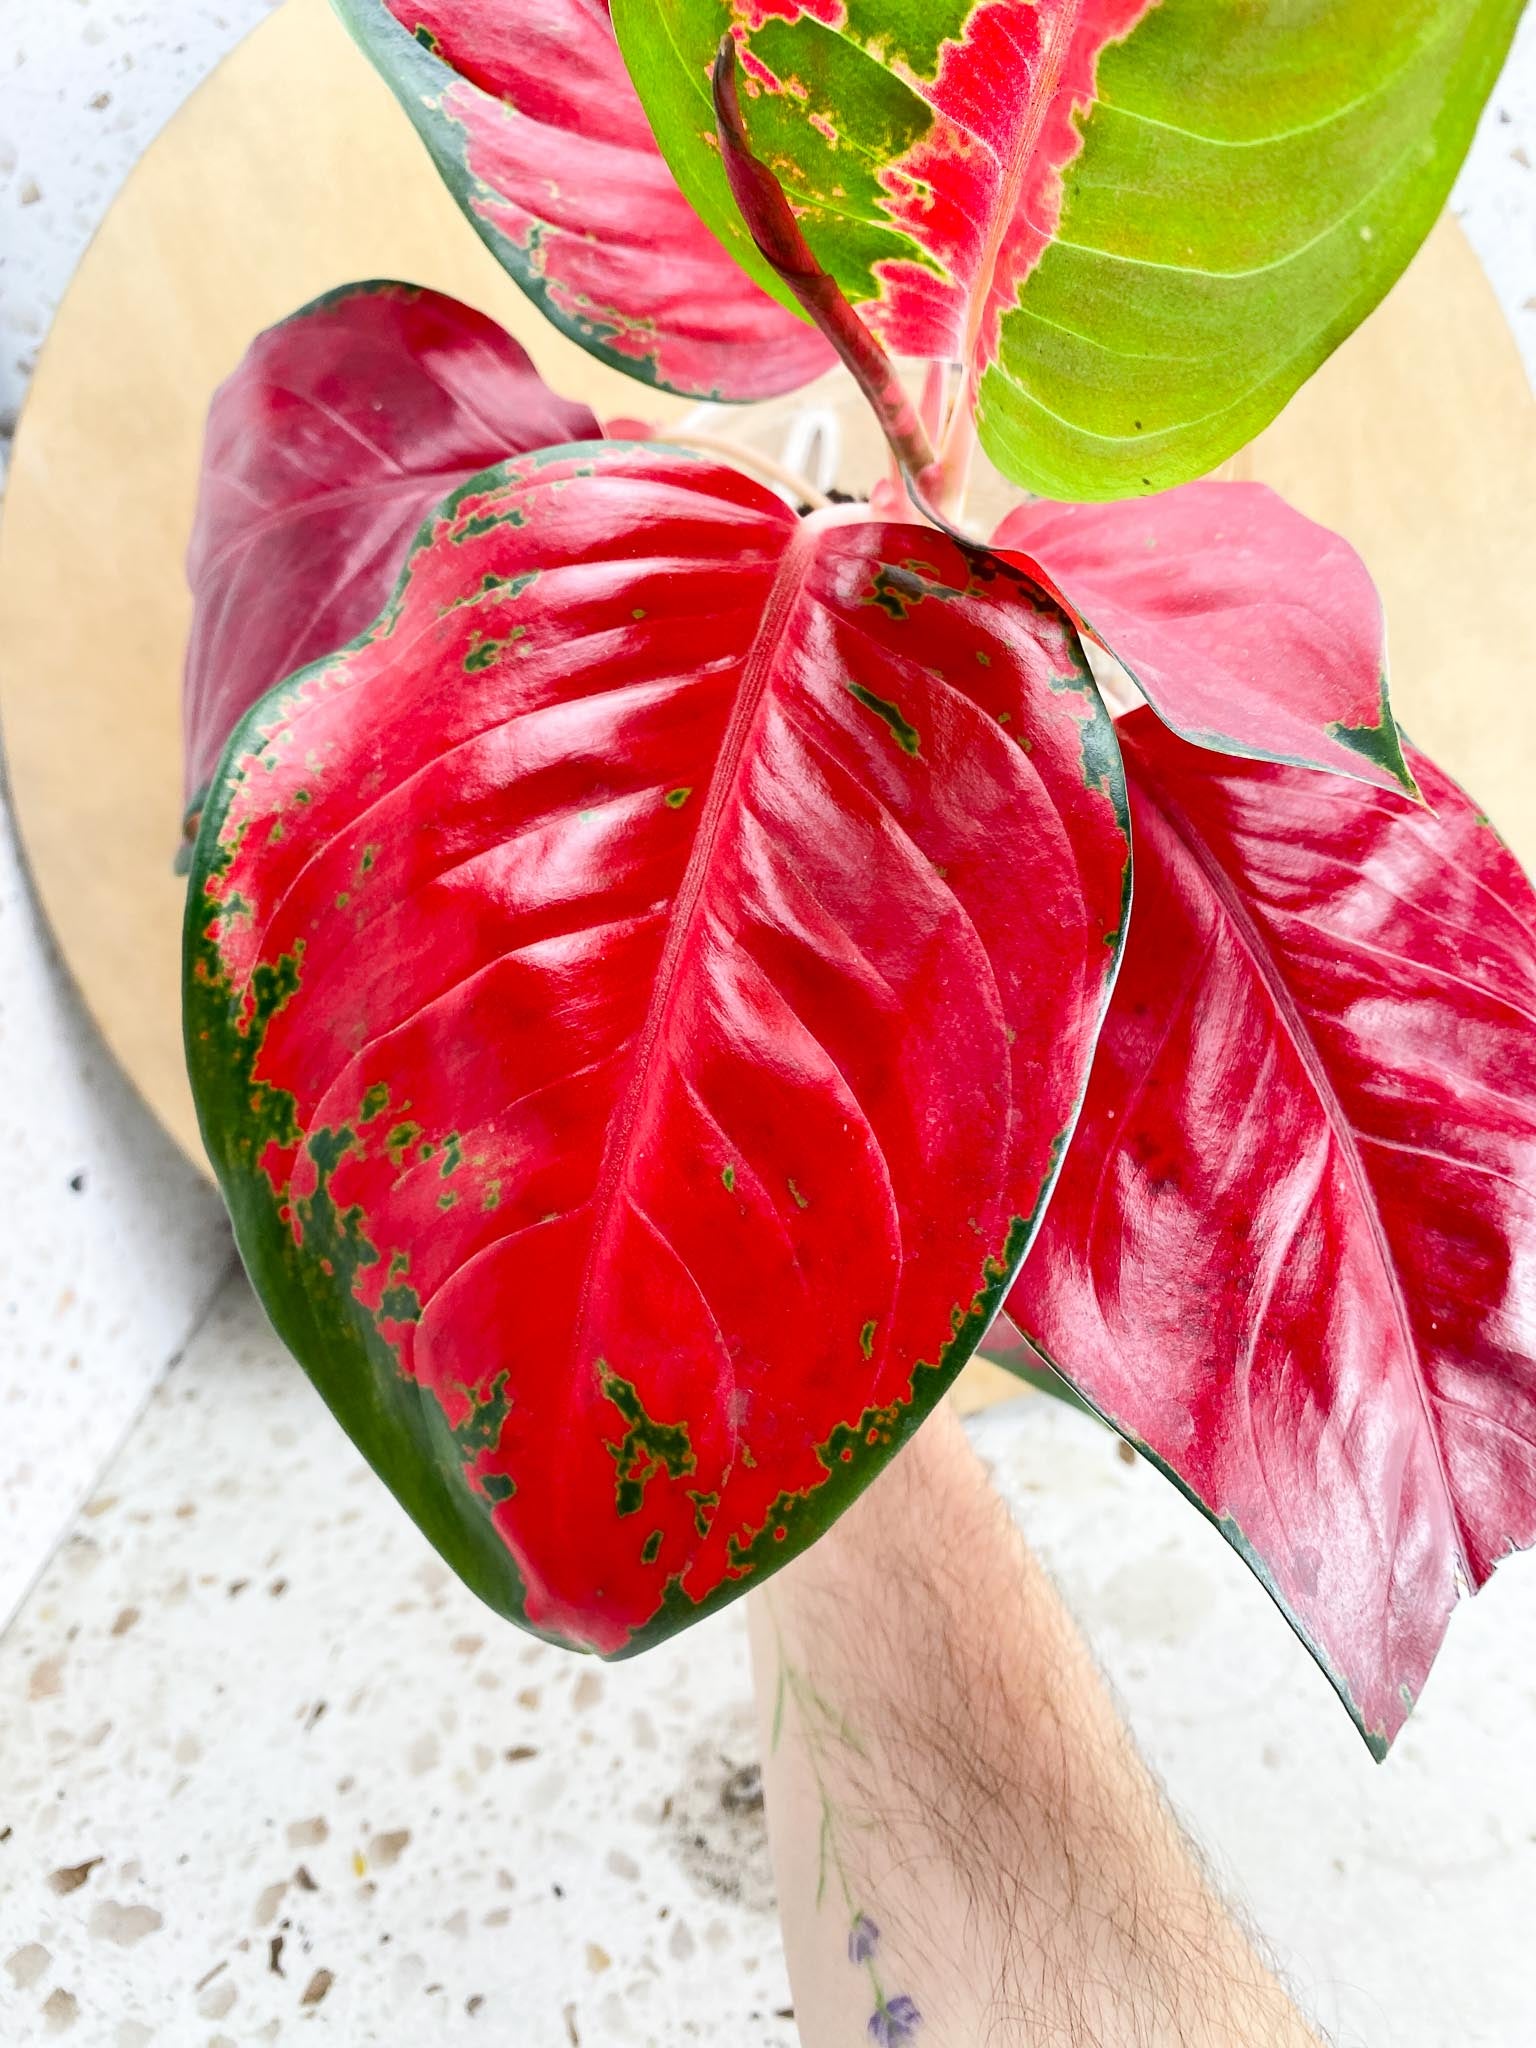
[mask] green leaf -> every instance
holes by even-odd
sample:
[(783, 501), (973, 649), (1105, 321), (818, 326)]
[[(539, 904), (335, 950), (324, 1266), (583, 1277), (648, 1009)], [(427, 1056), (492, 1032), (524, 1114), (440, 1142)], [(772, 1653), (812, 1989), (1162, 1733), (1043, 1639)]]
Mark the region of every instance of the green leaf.
[(1209, 470), (1259, 430), (1392, 285), (1439, 212), (1522, 9), (1510, 0), (991, 0), (776, 0), (772, 10), (737, 0), (614, 0), (613, 17), (631, 74), (683, 192), (755, 277), (784, 296), (734, 213), (715, 137), (707, 74), (723, 30), (737, 34), (750, 145), (788, 191), (810, 247), (892, 353), (963, 359), (976, 383), (981, 441), (1012, 479), (1054, 497), (1098, 500), (1169, 487)]

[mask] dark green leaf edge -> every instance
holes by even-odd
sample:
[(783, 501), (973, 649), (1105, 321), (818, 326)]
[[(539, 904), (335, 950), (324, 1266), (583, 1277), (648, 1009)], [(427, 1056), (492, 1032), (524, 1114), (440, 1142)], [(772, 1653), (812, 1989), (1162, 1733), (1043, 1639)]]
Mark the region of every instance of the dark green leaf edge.
[[(1332, 775), (1380, 790), (1381, 782), (1338, 763), (1244, 744), (1229, 736), (1181, 724), (1165, 710), (1128, 665), (1122, 664), (1145, 696), (1148, 706), (1161, 723), (1185, 742), (1205, 751)], [(1380, 717), (1375, 725), (1349, 728), (1334, 721), (1325, 729), (1329, 737), (1391, 775), (1405, 798), (1422, 805), (1424, 800), (1402, 749), (1401, 736), (1389, 704), (1385, 674), (1380, 684)]]
[(1020, 1380), (1026, 1388), (1048, 1396), (1074, 1411), (1099, 1422), (1099, 1416), (1058, 1372), (1041, 1359), (1027, 1360), (1016, 1350), (1010, 1355), (989, 1350), (984, 1343), (978, 1347), (977, 1357)]
[[(1379, 781), (1340, 763), (1246, 744), (1227, 734), (1185, 724), (1173, 717), (1136, 670), (1084, 617), (1081, 625), (1091, 640), (1121, 667), (1142, 694), (1150, 710), (1166, 728), (1193, 747), (1231, 757), (1272, 763), (1361, 782), (1374, 790), (1383, 788)], [(1372, 725), (1349, 727), (1335, 721), (1324, 727), (1325, 735), (1392, 776), (1405, 798), (1423, 806), (1423, 796), (1403, 751), (1401, 731), (1391, 707), (1387, 672), (1384, 667), (1379, 677), (1378, 720)]]

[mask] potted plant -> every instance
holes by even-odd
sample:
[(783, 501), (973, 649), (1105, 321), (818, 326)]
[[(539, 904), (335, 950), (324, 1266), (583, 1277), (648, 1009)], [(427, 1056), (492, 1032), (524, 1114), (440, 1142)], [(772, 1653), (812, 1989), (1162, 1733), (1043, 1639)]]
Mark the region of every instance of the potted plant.
[[(1380, 603), (1354, 551), (1259, 486), (1198, 481), (1259, 429), (1389, 287), (1438, 212), (1520, 12), (1513, 0), (1443, 0), (1419, 10), (1110, 0), (914, 10), (881, 0), (555, 0), (503, 12), (457, 0), (336, 0), (482, 237), (548, 317), (598, 357), (663, 390), (744, 401), (793, 393), (840, 358), (877, 413), (892, 459), (866, 503), (790, 504), (747, 461), (605, 428), (480, 313), (404, 282), (349, 285), (261, 336), (214, 403), (192, 565), (185, 1041), (204, 1134), (256, 1290), (339, 1420), (456, 1571), (501, 1615), (571, 1647), (626, 1657), (735, 1597), (813, 1541), (904, 1444), (1006, 1307), (1026, 1369), (1058, 1376), (1221, 1525), (1315, 1655), (1378, 1756), (1419, 1694), (1455, 1599), (1536, 1532), (1536, 896), (1488, 819), (1393, 723)], [(976, 438), (1021, 499), (990, 536), (966, 525), (965, 482)], [(892, 359), (925, 365), (914, 399)]]

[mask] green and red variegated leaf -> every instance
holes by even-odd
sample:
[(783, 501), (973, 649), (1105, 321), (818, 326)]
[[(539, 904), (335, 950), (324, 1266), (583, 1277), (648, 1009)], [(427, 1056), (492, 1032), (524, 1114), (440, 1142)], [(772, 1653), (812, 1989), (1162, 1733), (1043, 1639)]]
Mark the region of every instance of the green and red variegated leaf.
[(1416, 795), (1388, 702), (1385, 630), (1380, 600), (1364, 563), (1347, 541), (1297, 512), (1268, 487), (1257, 483), (1205, 482), (1139, 500), (1092, 506), (1030, 501), (1008, 513), (992, 544), (1026, 567), (1089, 636), (1121, 663), (1165, 724), (1195, 745), (1241, 756), (1321, 768)]
[(1183, 483), (1248, 440), (1382, 296), (1427, 231), (1443, 202), (1521, 11), (1521, 0), (1353, 0), (1301, 7), (1288, 0), (841, 0), (612, 0), (618, 38), (663, 150), (697, 210), (771, 291), (777, 283), (752, 248), (730, 202), (705, 84), (722, 33), (735, 33), (746, 75), (745, 113), (753, 149), (790, 193), (813, 251), (893, 352), (964, 360), (977, 383), (981, 440), (1004, 473), (1044, 494), (1105, 499)]
[(1415, 751), (1409, 760), (1432, 811), (1354, 782), (1192, 750), (1141, 709), (1119, 723), (1132, 809), (1137, 884), (1134, 922), (1079, 1128), (1043, 1231), (1008, 1305), (1011, 1318), (1093, 1405), (1168, 1471), (1243, 1553), (1329, 1675), (1373, 1749), (1383, 1754), (1423, 1686), (1461, 1584), (1480, 1588), (1503, 1554), (1536, 1538), (1536, 897), (1508, 849), (1458, 788)]
[(709, 398), (747, 400), (777, 395), (811, 381), (835, 360), (819, 334), (745, 278), (684, 199), (657, 148), (617, 48), (604, 0), (333, 0), (345, 24), (399, 99), (465, 215), (506, 270), (555, 325), (609, 365), (666, 390)]
[(199, 498), (187, 565), (195, 607), (184, 675), (185, 786), (189, 800), (197, 801), (236, 722), (259, 697), (294, 670), (345, 645), (375, 619), (398, 579), (411, 539), (431, 508), (470, 477), (508, 456), (601, 433), (592, 412), (549, 391), (522, 347), (486, 316), (442, 294), (399, 282), (374, 281), (346, 286), (313, 302), (258, 337), (213, 399), (206, 433)]
[(908, 1436), (984, 1332), (1033, 1234), (1075, 1116), (1116, 961), (1130, 876), (1115, 738), (1069, 623), (1016, 572), (925, 528), (796, 518), (759, 484), (683, 453), (602, 442), (521, 459), (466, 486), (424, 531), (386, 615), (350, 649), (291, 678), (245, 718), (220, 765), (196, 847), (187, 923), (187, 1053), (204, 1130), (249, 1270), (276, 1325), (355, 1439), (457, 1569), (495, 1608), (552, 1637), (614, 1655), (634, 1650), (741, 1591), (816, 1536)]

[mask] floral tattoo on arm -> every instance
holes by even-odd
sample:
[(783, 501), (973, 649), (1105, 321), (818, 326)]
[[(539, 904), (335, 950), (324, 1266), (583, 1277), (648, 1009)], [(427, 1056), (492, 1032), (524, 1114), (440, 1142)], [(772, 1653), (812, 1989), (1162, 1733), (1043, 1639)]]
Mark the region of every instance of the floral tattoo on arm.
[(918, 2040), (923, 2017), (910, 1994), (888, 1992), (880, 1966), (881, 1928), (859, 1902), (841, 1842), (846, 1825), (828, 1788), (825, 1760), (833, 1745), (849, 1748), (861, 1758), (867, 1754), (856, 1733), (787, 1653), (776, 1615), (773, 1620), (778, 1658), (778, 1675), (769, 1751), (776, 1754), (783, 1732), (786, 1706), (794, 1705), (820, 1806), (816, 1904), (819, 1909), (826, 1900), (829, 1884), (834, 1881), (848, 1919), (847, 1954), (849, 1962), (867, 1973), (873, 2007), (867, 2022), (867, 2035), (876, 2048), (904, 2048)]

